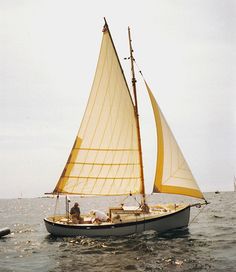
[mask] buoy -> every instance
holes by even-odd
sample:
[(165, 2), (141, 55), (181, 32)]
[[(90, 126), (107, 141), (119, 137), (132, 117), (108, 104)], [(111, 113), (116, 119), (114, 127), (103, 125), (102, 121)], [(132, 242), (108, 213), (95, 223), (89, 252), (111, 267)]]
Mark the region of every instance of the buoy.
[(10, 234), (10, 232), (11, 232), (9, 228), (3, 228), (1, 229), (0, 230), (0, 237)]

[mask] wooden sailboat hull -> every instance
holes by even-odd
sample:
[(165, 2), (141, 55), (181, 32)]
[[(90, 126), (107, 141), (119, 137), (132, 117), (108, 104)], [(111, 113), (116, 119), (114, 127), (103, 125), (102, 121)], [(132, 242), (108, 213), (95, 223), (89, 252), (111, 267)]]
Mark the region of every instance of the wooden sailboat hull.
[(51, 234), (55, 236), (71, 237), (80, 236), (86, 236), (90, 237), (99, 236), (124, 236), (149, 230), (153, 230), (159, 232), (165, 232), (170, 230), (184, 227), (188, 226), (190, 214), (190, 206), (187, 206), (182, 209), (173, 212), (169, 214), (161, 215), (154, 217), (142, 220), (122, 223), (115, 223), (93, 224), (69, 224), (54, 222), (48, 218), (45, 218), (44, 220), (47, 231)]

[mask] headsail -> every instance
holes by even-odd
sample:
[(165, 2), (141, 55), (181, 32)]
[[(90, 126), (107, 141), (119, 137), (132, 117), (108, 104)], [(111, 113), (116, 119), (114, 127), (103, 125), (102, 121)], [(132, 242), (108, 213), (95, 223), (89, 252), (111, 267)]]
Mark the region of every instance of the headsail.
[(136, 120), (133, 103), (109, 32), (106, 25), (105, 25), (101, 47), (95, 76), (86, 110), (76, 139), (65, 168), (53, 193), (59, 193), (89, 195), (118, 195), (142, 193), (142, 188), (140, 174), (140, 164)]
[(153, 192), (180, 194), (205, 199), (197, 184), (185, 159), (160, 109), (149, 87), (145, 81), (153, 109), (156, 124), (157, 136), (157, 147), (158, 145), (157, 157), (156, 172), (154, 184)]

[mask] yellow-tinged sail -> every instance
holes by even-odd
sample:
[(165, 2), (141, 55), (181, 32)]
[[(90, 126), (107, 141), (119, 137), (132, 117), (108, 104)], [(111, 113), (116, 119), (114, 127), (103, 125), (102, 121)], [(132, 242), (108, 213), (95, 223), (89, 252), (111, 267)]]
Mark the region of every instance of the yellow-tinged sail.
[(140, 162), (136, 118), (133, 104), (115, 49), (108, 29), (105, 27), (95, 76), (86, 110), (76, 139), (64, 170), (53, 193), (77, 194), (86, 195), (114, 195), (137, 194), (143, 192), (140, 174)]
[(159, 107), (149, 87), (145, 81), (153, 109), (155, 119), (157, 134), (157, 156), (156, 171), (153, 192), (167, 193), (176, 194), (180, 194), (204, 199), (204, 197), (198, 186), (184, 157)]

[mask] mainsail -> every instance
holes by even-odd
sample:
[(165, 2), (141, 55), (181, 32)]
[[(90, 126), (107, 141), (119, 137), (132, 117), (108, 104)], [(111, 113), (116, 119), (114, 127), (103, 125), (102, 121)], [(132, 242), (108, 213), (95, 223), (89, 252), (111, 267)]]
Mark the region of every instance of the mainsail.
[(161, 111), (149, 87), (145, 81), (153, 109), (156, 124), (157, 136), (157, 144), (158, 148), (157, 153), (156, 172), (153, 190), (153, 192), (179, 194), (200, 198), (204, 198), (203, 194), (202, 194), (180, 149), (166, 121), (164, 116)]
[[(138, 117), (111, 37), (107, 24), (105, 24), (100, 52), (93, 84), (85, 113), (71, 152), (60, 178), (53, 192), (55, 194), (101, 195), (112, 195), (145, 194), (143, 181), (142, 172), (141, 146), (139, 139)], [(145, 81), (152, 105), (155, 118), (157, 133), (157, 152), (156, 173), (154, 183), (153, 192), (179, 194), (200, 198), (204, 198), (164, 117), (151, 91)], [(132, 60), (132, 48), (130, 43), (131, 55)]]
[(57, 193), (88, 195), (115, 195), (136, 194), (143, 193), (143, 187), (140, 175), (140, 164), (136, 117), (133, 104), (126, 81), (123, 74), (109, 31), (105, 25), (103, 33), (103, 37), (95, 76), (86, 110), (77, 136), (73, 147), (63, 172), (53, 193)]

